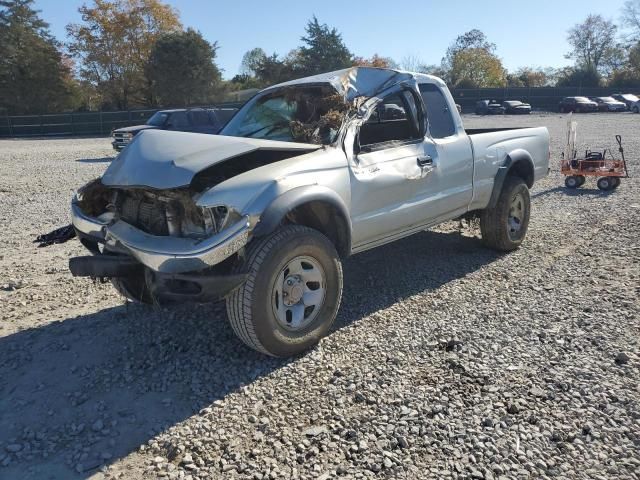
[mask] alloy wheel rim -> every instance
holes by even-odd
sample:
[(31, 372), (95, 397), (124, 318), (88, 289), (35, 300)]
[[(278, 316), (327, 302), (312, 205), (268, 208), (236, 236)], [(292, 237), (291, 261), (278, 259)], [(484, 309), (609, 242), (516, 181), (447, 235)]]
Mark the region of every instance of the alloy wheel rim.
[(525, 220), (526, 208), (525, 200), (522, 194), (518, 193), (512, 199), (509, 210), (507, 225), (509, 236), (512, 240), (518, 239)]
[(323, 267), (315, 258), (308, 256), (297, 256), (287, 262), (277, 276), (272, 289), (272, 306), (274, 315), (279, 325), (286, 330), (295, 332), (302, 330), (309, 326), (318, 315), (325, 300), (326, 294), (326, 277)]

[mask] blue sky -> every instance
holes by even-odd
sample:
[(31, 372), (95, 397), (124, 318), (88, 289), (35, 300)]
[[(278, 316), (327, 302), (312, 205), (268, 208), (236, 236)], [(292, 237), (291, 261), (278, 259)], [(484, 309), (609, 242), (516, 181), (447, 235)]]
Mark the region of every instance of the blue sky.
[[(408, 56), (416, 56), (426, 63), (439, 63), (449, 44), (460, 34), (473, 28), (481, 29), (497, 47), (497, 51), (507, 69), (514, 70), (521, 66), (547, 66), (558, 67), (571, 63), (563, 57), (569, 48), (566, 42), (566, 34), (569, 27), (581, 21), (590, 13), (599, 13), (618, 22), (623, 0), (500, 0), (479, 0), (391, 2), (387, 0), (349, 1), (320, 0), (316, 1), (284, 0), (260, 1), (168, 0), (179, 11), (183, 25), (198, 29), (208, 41), (217, 41), (219, 45), (217, 64), (224, 70), (223, 76), (228, 79), (237, 73), (243, 53), (259, 45), (268, 53), (276, 52), (283, 55), (300, 44), (306, 22), (314, 13), (323, 22), (335, 27), (340, 31), (346, 44), (354, 54), (367, 57), (377, 53), (399, 61)], [(65, 24), (81, 20), (77, 10), (84, 0), (36, 0), (35, 4), (51, 27), (52, 33), (61, 40), (65, 38)]]

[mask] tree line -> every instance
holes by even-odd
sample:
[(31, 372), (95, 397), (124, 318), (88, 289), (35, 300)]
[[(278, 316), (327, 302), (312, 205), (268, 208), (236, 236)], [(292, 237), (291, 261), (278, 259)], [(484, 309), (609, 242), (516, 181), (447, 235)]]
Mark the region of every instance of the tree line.
[(574, 62), (572, 66), (561, 68), (524, 67), (512, 72), (506, 70), (496, 52), (497, 48), (481, 31), (475, 29), (458, 36), (450, 45), (439, 65), (424, 64), (418, 56), (410, 55), (398, 61), (376, 54), (369, 58), (359, 56), (350, 51), (338, 30), (320, 22), (315, 16), (308, 21), (299, 46), (284, 55), (255, 48), (244, 54), (239, 73), (230, 80), (224, 80), (216, 63), (218, 43), (206, 40), (199, 31), (182, 26), (178, 11), (159, 0), (92, 0), (80, 7), (81, 23), (67, 25), (67, 41), (62, 42), (52, 36), (48, 25), (34, 8), (34, 0), (0, 0), (0, 113), (16, 115), (77, 110), (123, 110), (140, 107), (162, 107), (206, 104), (222, 100), (229, 92), (262, 87), (292, 79), (353, 66), (365, 66), (399, 68), (441, 76), (452, 88), (567, 86), (605, 86), (640, 88), (640, 0), (626, 0), (619, 25), (599, 15), (591, 15), (568, 31), (567, 40), (571, 48), (566, 57)]

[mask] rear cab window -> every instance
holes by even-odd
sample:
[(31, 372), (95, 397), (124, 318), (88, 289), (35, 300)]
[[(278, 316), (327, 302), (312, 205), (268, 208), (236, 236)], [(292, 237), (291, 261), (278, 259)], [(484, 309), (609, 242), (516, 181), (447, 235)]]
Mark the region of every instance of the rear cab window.
[(456, 129), (453, 117), (449, 108), (448, 102), (441, 89), (434, 84), (427, 83), (425, 84), (419, 84), (419, 88), (423, 101), (428, 121), (430, 134), (434, 138), (445, 138), (456, 134)]

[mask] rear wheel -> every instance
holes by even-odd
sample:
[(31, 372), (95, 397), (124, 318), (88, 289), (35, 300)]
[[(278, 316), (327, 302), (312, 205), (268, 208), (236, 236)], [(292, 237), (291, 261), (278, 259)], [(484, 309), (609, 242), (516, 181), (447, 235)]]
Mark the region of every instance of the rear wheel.
[(612, 188), (615, 189), (621, 184), (621, 180), (620, 177), (610, 177), (613, 182), (613, 184)]
[(508, 176), (504, 184), (497, 202), (494, 208), (487, 208), (481, 212), (480, 223), (483, 243), (489, 247), (501, 251), (511, 251), (518, 248), (526, 236), (530, 215), (530, 197), (527, 185), (521, 177)]
[(577, 178), (579, 182), (579, 187), (583, 185), (584, 185), (585, 181), (586, 181), (586, 177), (583, 175), (578, 175)]
[(227, 298), (227, 313), (234, 332), (248, 346), (260, 352), (279, 357), (291, 356), (311, 348), (326, 334), (333, 323), (337, 314), (342, 294), (343, 280), (341, 262), (333, 244), (320, 232), (304, 226), (287, 225), (265, 238), (256, 240), (248, 248), (245, 261), (236, 265), (236, 270), (249, 272), (245, 283)]
[(573, 189), (578, 188), (581, 184), (578, 176), (567, 176), (565, 179), (565, 186), (568, 188)]
[(614, 188), (615, 180), (614, 182), (612, 177), (601, 177), (597, 182), (597, 186), (600, 190), (604, 191), (608, 191)]

